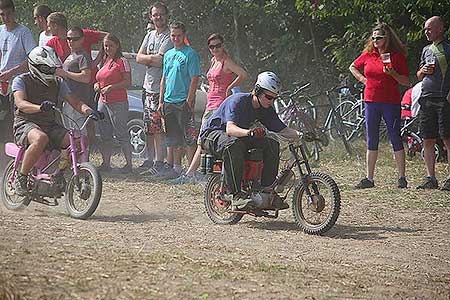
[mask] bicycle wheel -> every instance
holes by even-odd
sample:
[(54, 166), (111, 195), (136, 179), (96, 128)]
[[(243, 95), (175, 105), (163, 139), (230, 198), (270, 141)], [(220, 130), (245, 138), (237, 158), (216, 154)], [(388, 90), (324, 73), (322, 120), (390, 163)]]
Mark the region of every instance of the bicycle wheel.
[[(298, 111), (294, 114), (293, 114), (289, 122), (289, 127), (304, 133), (309, 132), (316, 134), (316, 128), (314, 122), (310, 116), (306, 113), (302, 111)], [(319, 160), (320, 156), (319, 154), (320, 150), (320, 146), (318, 141), (307, 142), (303, 140), (302, 143), (305, 149), (306, 155), (307, 153), (308, 158), (311, 158), (315, 160)]]
[(102, 192), (102, 180), (99, 172), (91, 163), (87, 162), (81, 164), (79, 168), (79, 172), (78, 176), (72, 175), (66, 186), (65, 199), (67, 212), (74, 218), (79, 219), (87, 219), (93, 214), (98, 206)]
[(306, 101), (303, 99), (299, 99), (297, 103), (299, 103), (299, 109), (309, 115), (314, 122), (315, 123), (317, 115), (316, 107), (315, 106), (313, 102), (309, 99), (306, 100)]
[[(353, 128), (349, 125), (357, 121), (357, 109), (353, 109), (354, 103), (350, 101), (342, 101), (336, 108), (335, 113), (340, 115), (338, 116), (334, 115), (331, 121), (328, 125), (328, 130), (330, 139), (334, 141), (337, 139), (339, 139), (342, 134), (346, 137), (347, 141), (350, 135)], [(342, 126), (339, 126), (339, 116), (342, 121)]]
[[(305, 233), (310, 234), (320, 235), (328, 231), (334, 225), (338, 218), (340, 211), (340, 192), (338, 187), (334, 180), (327, 174), (319, 172), (312, 172), (307, 179), (307, 187), (300, 181), (295, 188), (292, 200), (292, 208), (295, 220), (297, 224)], [(311, 197), (306, 194), (306, 187), (311, 193)]]
[(204, 192), (204, 203), (207, 214), (211, 221), (216, 224), (227, 225), (236, 224), (241, 220), (243, 216), (242, 214), (230, 213), (231, 209), (231, 203), (223, 200), (220, 197), (222, 192), (221, 188), (222, 184), (221, 180), (222, 176), (221, 174), (213, 174), (209, 176)]
[[(7, 209), (12, 210), (22, 210), (30, 204), (31, 200), (29, 197), (24, 197), (18, 196), (15, 192), (14, 182), (12, 180), (13, 173), (14, 167), (14, 161), (10, 161), (5, 169), (4, 173), (1, 180), (1, 198), (3, 203)], [(17, 173), (16, 178), (17, 180)]]

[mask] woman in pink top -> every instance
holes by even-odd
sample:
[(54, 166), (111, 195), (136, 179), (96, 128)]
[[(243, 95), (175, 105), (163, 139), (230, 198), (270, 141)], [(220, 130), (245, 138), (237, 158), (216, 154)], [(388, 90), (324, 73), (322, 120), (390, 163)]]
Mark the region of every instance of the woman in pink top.
[(99, 123), (100, 134), (102, 139), (101, 147), (101, 151), (103, 162), (99, 170), (106, 171), (111, 171), (110, 161), (112, 153), (112, 148), (113, 134), (119, 141), (126, 160), (126, 165), (119, 169), (120, 173), (129, 173), (132, 171), (131, 150), (131, 145), (129, 141), (129, 135), (127, 127), (128, 115), (128, 100), (126, 90), (131, 84), (131, 72), (129, 62), (123, 57), (119, 39), (111, 34), (107, 34), (103, 41), (103, 56), (101, 62), (101, 67), (96, 76), (97, 81), (94, 85), (94, 90), (101, 95), (98, 104), (98, 111), (105, 113), (105, 119)]
[[(209, 88), (207, 95), (207, 102), (205, 111), (202, 118), (202, 126), (212, 114), (228, 96), (232, 95), (232, 89), (239, 86), (248, 76), (247, 72), (230, 58), (224, 48), (224, 38), (219, 34), (215, 33), (210, 36), (207, 41), (212, 56), (210, 68), (207, 73)], [(186, 173), (173, 180), (172, 183), (177, 184), (195, 182), (195, 179), (194, 175), (200, 163), (201, 151), (200, 141), (198, 141), (198, 146), (195, 154), (189, 168)]]

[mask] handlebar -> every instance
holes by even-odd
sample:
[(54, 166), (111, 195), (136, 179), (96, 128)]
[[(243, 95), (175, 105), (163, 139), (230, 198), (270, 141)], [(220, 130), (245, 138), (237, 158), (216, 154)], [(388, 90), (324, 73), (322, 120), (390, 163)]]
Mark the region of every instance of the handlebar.
[[(78, 128), (78, 130), (81, 131), (85, 128), (90, 119), (97, 121), (99, 120), (103, 120), (105, 118), (105, 114), (102, 112), (98, 112), (99, 116), (100, 117), (96, 120), (93, 114), (92, 113), (87, 116), (81, 127)], [(64, 117), (72, 121), (78, 127), (77, 122), (67, 115), (58, 107), (54, 105), (52, 105), (51, 109), (57, 112), (64, 118)]]

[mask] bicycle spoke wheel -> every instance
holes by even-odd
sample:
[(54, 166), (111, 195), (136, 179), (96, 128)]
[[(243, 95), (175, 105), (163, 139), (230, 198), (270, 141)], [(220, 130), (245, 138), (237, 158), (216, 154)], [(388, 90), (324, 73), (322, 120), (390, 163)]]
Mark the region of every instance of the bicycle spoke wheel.
[(225, 201), (221, 199), (221, 174), (213, 174), (209, 176), (204, 192), (204, 203), (207, 214), (211, 221), (217, 224), (229, 225), (238, 223), (242, 219), (243, 215), (241, 214), (230, 213), (231, 209), (231, 203)]
[[(289, 127), (304, 133), (308, 132), (316, 134), (316, 131), (314, 121), (309, 115), (302, 111), (297, 111), (292, 117), (289, 123)], [(319, 160), (320, 146), (317, 141), (308, 142), (302, 141), (308, 158), (311, 158), (315, 160)]]
[(91, 163), (87, 162), (88, 163), (82, 163), (79, 168), (79, 172), (78, 176), (73, 175), (69, 180), (66, 187), (65, 197), (67, 212), (73, 217), (79, 219), (86, 219), (94, 213), (99, 203), (102, 192), (102, 180), (99, 172)]
[[(307, 179), (307, 186), (300, 182), (295, 188), (292, 201), (292, 207), (295, 221), (300, 228), (307, 234), (315, 234), (319, 235), (324, 233), (330, 229), (336, 222), (340, 212), (340, 194), (338, 186), (329, 175), (319, 172), (312, 172)], [(311, 194), (309, 197), (306, 191), (307, 187)]]
[[(4, 173), (1, 180), (1, 198), (3, 203), (7, 209), (12, 210), (21, 210), (28, 206), (31, 201), (29, 197), (24, 197), (16, 195), (14, 183), (12, 180), (14, 167), (14, 161), (10, 161), (5, 169)], [(17, 176), (16, 179), (17, 181)]]

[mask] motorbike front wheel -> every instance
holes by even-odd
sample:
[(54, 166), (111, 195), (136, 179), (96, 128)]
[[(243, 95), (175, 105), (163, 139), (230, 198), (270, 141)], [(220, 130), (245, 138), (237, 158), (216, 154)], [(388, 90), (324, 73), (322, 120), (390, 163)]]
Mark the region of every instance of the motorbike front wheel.
[(208, 217), (212, 220), (211, 221), (217, 224), (225, 224), (225, 225), (238, 223), (242, 218), (243, 215), (241, 214), (230, 213), (231, 209), (231, 203), (225, 201), (221, 199), (222, 192), (221, 189), (221, 174), (213, 174), (209, 176), (207, 183), (205, 187), (204, 196), (204, 203)]
[[(6, 167), (3, 175), (1, 181), (1, 198), (3, 203), (7, 209), (12, 210), (22, 210), (30, 204), (31, 200), (29, 197), (23, 197), (19, 196), (15, 193), (15, 189), (14, 182), (12, 182), (12, 178), (14, 169), (14, 161), (10, 161)], [(16, 175), (16, 181), (17, 179), (17, 173)]]
[(102, 180), (99, 172), (90, 162), (80, 163), (78, 176), (73, 175), (68, 181), (66, 187), (65, 196), (66, 208), (71, 217), (78, 219), (87, 219), (93, 214), (98, 206), (102, 192)]
[(293, 193), (292, 206), (294, 217), (297, 224), (305, 233), (310, 234), (320, 235), (328, 231), (336, 222), (340, 212), (340, 200), (341, 200), (339, 188), (335, 182), (329, 175), (319, 172), (314, 172), (307, 176), (306, 184), (312, 196), (307, 195), (305, 185), (301, 182), (297, 184)]

